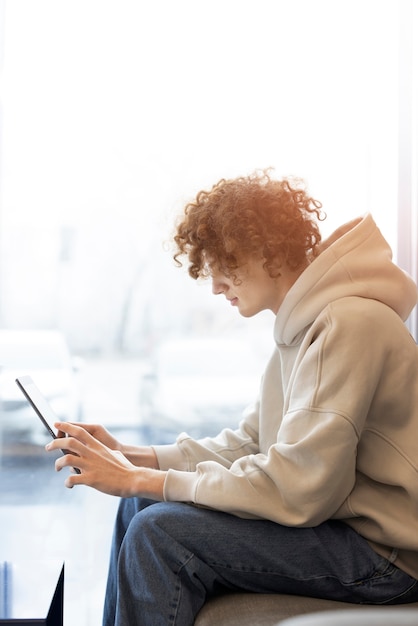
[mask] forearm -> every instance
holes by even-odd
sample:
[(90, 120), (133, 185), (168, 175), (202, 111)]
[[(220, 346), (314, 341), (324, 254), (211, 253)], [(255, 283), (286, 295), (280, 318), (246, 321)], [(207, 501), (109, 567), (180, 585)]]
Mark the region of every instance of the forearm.
[(127, 459), (135, 466), (140, 467), (149, 468), (159, 470), (159, 466), (157, 457), (155, 452), (153, 448), (149, 446), (122, 445), (120, 450)]

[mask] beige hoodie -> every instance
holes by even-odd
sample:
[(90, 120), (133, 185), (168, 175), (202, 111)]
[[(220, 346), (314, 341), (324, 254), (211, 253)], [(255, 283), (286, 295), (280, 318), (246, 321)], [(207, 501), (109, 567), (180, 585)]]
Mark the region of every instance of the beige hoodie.
[(218, 437), (196, 441), (182, 433), (175, 445), (155, 447), (161, 469), (168, 469), (164, 495), (166, 500), (186, 501), (228, 512), (242, 517), (267, 519), (289, 526), (314, 526), (330, 518), (344, 520), (370, 541), (376, 550), (384, 556), (397, 555), (398, 566), (418, 579), (418, 348), (403, 323), (417, 302), (417, 288), (411, 279), (392, 262), (390, 249), (371, 217), (367, 216), (337, 230), (321, 253), (300, 276), (286, 296), (276, 318), (274, 329), (275, 348), (264, 374), (257, 403), (246, 410), (238, 430), (224, 430)]

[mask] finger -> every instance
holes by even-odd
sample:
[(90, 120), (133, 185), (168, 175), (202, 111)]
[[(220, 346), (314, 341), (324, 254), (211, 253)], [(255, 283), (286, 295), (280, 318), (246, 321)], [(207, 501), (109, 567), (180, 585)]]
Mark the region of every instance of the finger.
[(82, 428), (87, 431), (91, 433), (100, 430), (106, 430), (104, 426), (101, 424), (95, 423), (79, 422), (69, 421), (64, 423), (69, 424)]
[(64, 482), (65, 487), (71, 489), (76, 485), (84, 484), (84, 479), (82, 475), (83, 474), (70, 474), (66, 479)]
[(86, 429), (79, 425), (75, 423), (65, 422), (58, 422), (54, 424), (58, 430), (63, 432), (68, 437), (72, 437), (79, 440), (85, 445), (91, 445), (97, 441)]
[(62, 456), (56, 459), (55, 464), (55, 469), (57, 472), (61, 471), (65, 467), (70, 467), (74, 472), (76, 468), (81, 471), (80, 465), (81, 463), (81, 458), (74, 454), (69, 453)]
[(85, 422), (73, 422), (69, 421), (64, 423), (71, 426), (75, 426), (84, 430), (85, 431), (89, 432), (91, 434), (97, 429), (97, 425), (84, 423)]
[(102, 425), (83, 422), (72, 422), (70, 421), (65, 423), (70, 424), (77, 426), (86, 430), (89, 432), (94, 431), (102, 427), (100, 426)]
[(55, 422), (54, 426), (55, 426), (57, 430), (66, 434), (67, 435), (72, 435), (72, 433), (75, 437), (78, 432), (83, 432), (84, 430), (77, 423), (69, 422)]
[(61, 436), (63, 437), (58, 437), (47, 444), (45, 446), (45, 450), (49, 452), (52, 451), (62, 449), (63, 445), (62, 440), (63, 438), (67, 439), (65, 435)]
[(54, 450), (61, 450), (66, 456), (68, 453), (72, 453), (80, 457), (84, 444), (80, 441), (73, 437), (68, 437), (66, 436), (62, 438), (57, 438), (48, 443), (45, 448), (48, 452)]
[(104, 426), (100, 424), (83, 423), (79, 423), (71, 422), (73, 425), (77, 425), (78, 427), (82, 428), (96, 439), (103, 442), (104, 438), (113, 439), (112, 435), (108, 432)]

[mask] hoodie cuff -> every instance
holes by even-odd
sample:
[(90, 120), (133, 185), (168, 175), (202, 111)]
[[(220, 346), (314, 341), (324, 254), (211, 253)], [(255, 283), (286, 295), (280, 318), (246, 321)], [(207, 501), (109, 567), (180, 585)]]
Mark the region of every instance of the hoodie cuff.
[(177, 444), (170, 444), (166, 445), (153, 445), (152, 447), (157, 457), (160, 470), (168, 470), (172, 468), (178, 470), (186, 472), (188, 471), (188, 461), (185, 455), (181, 451)]
[(171, 501), (195, 503), (195, 497), (198, 480), (198, 476), (197, 472), (188, 472), (173, 470), (168, 470), (165, 480), (163, 493), (164, 501)]

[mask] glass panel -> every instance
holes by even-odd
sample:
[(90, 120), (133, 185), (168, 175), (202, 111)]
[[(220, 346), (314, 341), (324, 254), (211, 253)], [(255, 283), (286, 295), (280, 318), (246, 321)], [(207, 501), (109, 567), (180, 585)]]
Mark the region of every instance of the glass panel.
[(238, 422), (243, 407), (254, 398), (271, 343), (272, 314), (245, 320), (212, 293), (208, 284), (197, 284), (175, 266), (163, 243), (170, 239), (174, 216), (198, 191), (221, 179), (272, 166), (277, 176), (294, 175), (305, 178), (313, 196), (322, 201), (328, 217), (322, 228), (325, 236), (344, 221), (370, 210), (396, 252), (397, 157), (398, 123), (398, 6), (390, 0), (280, 0), (234, 0), (138, 2), (19, 0), (0, 3), (1, 99), (0, 325), (4, 330), (59, 329), (66, 341), (64, 353), (24, 341), (0, 341), (0, 472), (0, 560), (22, 555), (35, 559), (50, 556), (66, 560), (66, 622), (80, 626), (99, 626), (111, 532), (117, 499), (86, 489), (64, 489), (65, 475), (53, 472), (53, 458), (44, 452), (45, 430), (18, 395), (13, 377), (31, 372), (59, 416), (103, 423), (120, 438), (134, 442), (169, 441), (184, 428), (199, 436)]

